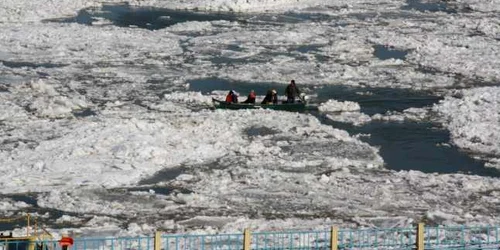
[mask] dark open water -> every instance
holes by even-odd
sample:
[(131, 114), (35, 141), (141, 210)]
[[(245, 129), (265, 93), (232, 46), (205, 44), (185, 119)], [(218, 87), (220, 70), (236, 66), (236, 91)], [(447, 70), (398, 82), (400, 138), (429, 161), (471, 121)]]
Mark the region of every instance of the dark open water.
[[(371, 134), (370, 138), (360, 138), (371, 145), (380, 147), (380, 153), (386, 163), (387, 168), (397, 170), (417, 170), (429, 173), (435, 172), (442, 173), (464, 173), (491, 176), (500, 176), (499, 172), (493, 169), (484, 168), (484, 162), (472, 158), (455, 147), (448, 145), (450, 138), (449, 132), (435, 124), (427, 122), (383, 122), (375, 121), (359, 127), (344, 123), (334, 122), (328, 119), (318, 112), (312, 111), (311, 113), (319, 118), (323, 123), (348, 131), (351, 135), (358, 134)], [(309, 94), (317, 94), (317, 103), (325, 102), (330, 99), (341, 101), (353, 101), (360, 104), (362, 112), (369, 115), (378, 114), (383, 114), (389, 111), (395, 111), (399, 112), (412, 107), (419, 108), (431, 106), (442, 98), (429, 92), (418, 92), (407, 90), (384, 88), (356, 88), (344, 86), (324, 86), (313, 89)], [(209, 93), (214, 90), (223, 90), (234, 89), (243, 96), (252, 89), (261, 95), (269, 88), (280, 90), (284, 89), (285, 85), (277, 83), (244, 83), (212, 78), (194, 80), (190, 82), (190, 90), (205, 93)]]
[[(372, 135), (362, 139), (371, 145), (380, 147), (380, 153), (387, 164), (387, 168), (398, 170), (419, 170), (425, 172), (453, 173), (457, 172), (500, 177), (498, 171), (484, 168), (484, 163), (473, 159), (453, 146), (446, 146), (450, 139), (449, 132), (435, 124), (427, 122), (373, 122), (360, 127), (331, 121), (316, 111), (309, 111), (325, 124), (348, 131), (352, 135), (361, 133)], [(146, 7), (134, 7), (127, 4), (103, 4), (103, 8), (89, 8), (80, 10), (74, 17), (45, 20), (51, 22), (73, 22), (85, 25), (93, 25), (94, 20), (105, 19), (113, 25), (124, 27), (143, 28), (151, 30), (161, 29), (179, 23), (189, 21), (205, 21), (224, 20), (255, 25), (277, 25), (307, 21), (325, 20), (337, 22), (339, 26), (346, 25), (345, 21), (325, 15), (312, 13), (296, 13), (245, 15), (228, 13), (208, 13), (183, 11)], [(439, 101), (440, 97), (431, 93), (382, 88), (378, 89), (362, 89), (340, 86), (319, 86), (309, 90), (309, 94), (317, 94), (317, 102), (323, 102), (332, 99), (358, 102), (361, 106), (361, 112), (370, 115), (377, 113), (383, 114), (388, 111), (402, 111), (411, 107), (428, 107)], [(190, 91), (210, 92), (214, 90), (225, 90), (234, 89), (244, 95), (253, 89), (262, 96), (268, 88), (284, 89), (284, 84), (270, 82), (254, 83), (235, 82), (214, 78), (190, 80)], [(441, 12), (452, 15), (458, 12), (444, 2), (426, 3), (416, 0), (407, 0), (399, 15), (406, 16), (416, 15), (412, 12)], [(140, 183), (141, 187), (131, 188), (126, 192), (154, 190), (156, 193), (167, 194), (173, 189), (166, 187), (152, 187), (157, 181), (172, 178), (181, 173), (182, 169), (172, 171), (160, 172), (155, 176)], [(25, 202), (33, 206), (24, 212), (48, 213), (47, 221), (53, 221), (64, 213), (55, 209), (44, 209), (37, 206), (35, 194), (14, 194), (1, 197)], [(394, 58), (404, 60), (409, 51), (403, 51), (380, 44), (374, 44), (374, 56), (382, 60)], [(24, 61), (0, 61), (4, 66), (12, 68), (54, 68), (67, 66), (47, 63), (41, 64)], [(258, 62), (261, 58), (251, 58), (240, 61), (221, 57), (214, 57), (210, 62), (217, 64)], [(304, 45), (292, 48), (287, 52), (312, 53), (321, 61), (321, 55), (313, 53), (317, 48), (312, 45)], [(0, 230), (9, 230), (16, 227), (25, 226), (24, 222), (16, 222), (0, 224)], [(93, 116), (98, 115), (90, 109), (75, 113), (75, 116)], [(370, 13), (354, 16), (363, 19)], [(40, 77), (46, 77), (48, 73), (40, 72)], [(51, 227), (63, 227), (67, 225), (52, 225)], [(363, 92), (370, 92), (370, 95), (358, 94)], [(190, 190), (181, 190), (182, 193)], [(237, 47), (228, 49), (240, 49)]]
[[(398, 170), (402, 169), (407, 170), (412, 169), (427, 172), (452, 173), (459, 172), (483, 175), (499, 176), (498, 171), (485, 169), (483, 162), (472, 159), (452, 146), (441, 146), (449, 144), (450, 138), (449, 132), (437, 125), (426, 122), (373, 122), (360, 127), (330, 121), (317, 112), (312, 112), (326, 124), (346, 130), (352, 134), (371, 134), (371, 137), (362, 139), (372, 145), (381, 147), (380, 152), (386, 163), (388, 168)], [(86, 25), (92, 25), (93, 21), (100, 19), (107, 19), (114, 25), (125, 27), (138, 27), (152, 30), (161, 29), (179, 23), (189, 21), (204, 21), (223, 20), (255, 25), (283, 24), (307, 21), (335, 21), (333, 17), (319, 13), (311, 13), (253, 14), (213, 13), (182, 11), (158, 8), (131, 6), (127, 4), (104, 4), (102, 8), (92, 8), (82, 9), (75, 17), (48, 21), (75, 22)], [(310, 89), (310, 93), (317, 94), (317, 102), (323, 102), (332, 99), (343, 101), (353, 101), (359, 103), (361, 107), (361, 112), (370, 115), (378, 113), (383, 114), (389, 111), (396, 111), (400, 112), (410, 107), (428, 107), (439, 101), (440, 97), (431, 93), (386, 88), (372, 89), (366, 88), (360, 89), (342, 86), (317, 86), (318, 88)], [(279, 91), (284, 89), (284, 84), (270, 82), (252, 83), (237, 82), (213, 78), (190, 80), (190, 90), (206, 93), (216, 90), (226, 90), (233, 89), (239, 92), (243, 98), (252, 89), (262, 96), (269, 88), (274, 88)], [(408, 16), (415, 16), (415, 12), (427, 13), (432, 12), (440, 12), (452, 15), (458, 12), (444, 2), (423, 2), (419, 0), (406, 0), (406, 4), (401, 9), (400, 17)], [(374, 56), (382, 60), (395, 59), (405, 60), (409, 52), (400, 50), (380, 44), (374, 44)], [(215, 64), (223, 64), (257, 62), (260, 58), (250, 58), (237, 61), (233, 59), (214, 56), (211, 62)], [(302, 53), (314, 53), (317, 48), (306, 44), (290, 49)], [(356, 17), (363, 19), (370, 16), (370, 12)], [(370, 95), (358, 94), (369, 91)]]

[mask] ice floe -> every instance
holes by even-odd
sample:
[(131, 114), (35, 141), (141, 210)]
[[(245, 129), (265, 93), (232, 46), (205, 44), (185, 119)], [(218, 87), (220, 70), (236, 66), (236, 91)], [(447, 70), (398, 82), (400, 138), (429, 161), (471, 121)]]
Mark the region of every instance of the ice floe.
[[(307, 133), (311, 140), (302, 146), (306, 150), (309, 143), (313, 145), (318, 144), (327, 147), (328, 143), (323, 137), (327, 135), (345, 142), (347, 147), (359, 144), (362, 150), (371, 150), (345, 133), (322, 125), (313, 117), (290, 114), (281, 114), (279, 121), (273, 119), (275, 112), (263, 111), (251, 111), (239, 113), (226, 112), (204, 113), (184, 118), (177, 118), (172, 121), (158, 121), (150, 122), (133, 118), (125, 120), (109, 118), (99, 121), (81, 121), (78, 126), (73, 126), (73, 132), (49, 141), (42, 141), (34, 150), (18, 151), (2, 161), (4, 166), (14, 167), (16, 171), (6, 175), (6, 179), (0, 181), (4, 187), (3, 192), (9, 192), (9, 187), (16, 190), (35, 191), (49, 190), (52, 185), (86, 186), (101, 185), (113, 187), (137, 182), (142, 175), (154, 173), (162, 168), (207, 161), (229, 155), (242, 154), (255, 158), (259, 155), (268, 155), (269, 159), (263, 159), (266, 163), (273, 159), (287, 162), (292, 161), (294, 157), (272, 142), (264, 138), (248, 144), (242, 131), (246, 127), (264, 125), (298, 138), (291, 138), (282, 142), (288, 144), (297, 144), (293, 141)], [(373, 150), (373, 159), (366, 159), (370, 164), (380, 165), (380, 159)], [(361, 165), (364, 160), (352, 159), (335, 165), (352, 164), (358, 160)], [(39, 175), (51, 176), (52, 181), (46, 178), (35, 181)], [(321, 159), (329, 161), (325, 150)], [(332, 163), (338, 157), (333, 150)], [(23, 180), (19, 182), (7, 181), (12, 178)], [(313, 140), (317, 136), (318, 143)]]
[(450, 130), (452, 142), (459, 147), (465, 150), (470, 151), (481, 156), (488, 156), (488, 158), (493, 158), (491, 165), (498, 168), (498, 159), (500, 155), (500, 143), (499, 115), (498, 111), (500, 107), (500, 88), (496, 87), (487, 87), (458, 91), (454, 94), (447, 97), (432, 109), (442, 115), (442, 121), (446, 127)]
[[(409, 227), (416, 221), (425, 220), (430, 224), (443, 224), (450, 225), (466, 223), (493, 223), (498, 219), (496, 214), (487, 212), (494, 210), (498, 201), (495, 197), (500, 184), (497, 179), (458, 174), (443, 175), (422, 173), (417, 171), (363, 171), (359, 172), (354, 168), (344, 168), (332, 171), (300, 172), (279, 172), (252, 166), (247, 167), (229, 166), (228, 168), (210, 173), (194, 170), (196, 181), (173, 181), (179, 185), (184, 185), (198, 191), (192, 194), (173, 193), (167, 196), (144, 195), (125, 198), (121, 204), (109, 199), (114, 193), (99, 191), (71, 190), (68, 194), (40, 197), (40, 205), (58, 207), (64, 210), (92, 213), (102, 207), (101, 212), (108, 215), (119, 214), (130, 216), (140, 212), (145, 220), (156, 221), (155, 226), (173, 232), (209, 233), (230, 232), (240, 232), (245, 228), (268, 231), (325, 229), (333, 225), (344, 227)], [(481, 193), (480, 204), (470, 199), (471, 195), (477, 198), (477, 193)], [(194, 216), (200, 207), (202, 207), (205, 215)], [(187, 219), (175, 220), (165, 219), (180, 216)], [(65, 198), (60, 202), (56, 202), (60, 196)], [(446, 192), (448, 199), (441, 199)], [(120, 234), (131, 234), (125, 230)], [(216, 177), (218, 182), (209, 181)], [(57, 198), (50, 202), (49, 197)], [(396, 211), (405, 210), (404, 214)], [(149, 232), (144, 228), (143, 233)], [(230, 214), (242, 214), (237, 216)]]
[(17, 210), (30, 207), (30, 205), (25, 203), (26, 202), (18, 201), (13, 201), (9, 199), (5, 199), (0, 200), (0, 207), (2, 211), (8, 211)]
[(431, 115), (429, 113), (429, 109), (427, 108), (410, 108), (408, 109), (407, 109), (402, 112), (388, 112), (384, 114), (375, 114), (371, 116), (372, 121), (373, 120), (384, 121), (395, 121), (399, 122), (408, 121), (420, 122), (424, 121), (428, 121), (431, 119)]
[(358, 103), (347, 101), (341, 102), (334, 100), (328, 100), (328, 101), (319, 105), (318, 110), (324, 112), (340, 112), (359, 111), (360, 107)]
[[(457, 11), (470, 9), (468, 14), (425, 13), (410, 9), (401, 14), (405, 1), (389, 1), (249, 0), (213, 0), (131, 1), (130, 5), (179, 9), (248, 12), (255, 16), (243, 22), (191, 20), (153, 31), (134, 26), (118, 27), (104, 19), (90, 25), (63, 22), (85, 8), (100, 8), (101, 2), (86, 0), (52, 2), (19, 0), (5, 0), (0, 2), (0, 140), (0, 189), (3, 194), (35, 192), (37, 207), (81, 215), (72, 217), (64, 214), (55, 219), (56, 223), (78, 227), (75, 231), (85, 236), (150, 234), (156, 227), (175, 232), (240, 232), (244, 228), (255, 230), (316, 229), (332, 226), (403, 227), (424, 219), (435, 224), (477, 223), (490, 224), (499, 223), (497, 214), (499, 181), (495, 178), (461, 174), (426, 174), (416, 171), (383, 171), (384, 161), (376, 148), (343, 131), (321, 123), (312, 115), (263, 110), (221, 111), (200, 110), (197, 106), (209, 104), (211, 96), (224, 96), (224, 91), (206, 95), (185, 90), (188, 80), (212, 77), (254, 84), (269, 83), (286, 84), (290, 78), (313, 93), (316, 86), (342, 85), (418, 89), (468, 88), (499, 82), (499, 24), (494, 12), (500, 5), (495, 1), (458, 0)], [(499, 166), (498, 87), (459, 90), (429, 111), (427, 107), (367, 116), (356, 103), (331, 101), (322, 106), (323, 111), (342, 111), (338, 114), (328, 114), (328, 119), (360, 125), (376, 120), (397, 121), (434, 119), (435, 112), (451, 132), (453, 144), (488, 161), (488, 166)], [(10, 215), (30, 205), (3, 197), (0, 206)], [(74, 112), (83, 108), (95, 110), (95, 115), (75, 118)], [(376, 55), (377, 45), (405, 55)], [(259, 20), (266, 11), (272, 12), (269, 22)], [(41, 214), (42, 218), (51, 218), (52, 214)], [(124, 227), (122, 217), (130, 220)], [(148, 179), (148, 186), (140, 186)]]
[(490, 12), (499, 12), (500, 8), (498, 0), (487, 1), (475, 0), (458, 0), (457, 3), (463, 8), (469, 8), (473, 10), (473, 11)]

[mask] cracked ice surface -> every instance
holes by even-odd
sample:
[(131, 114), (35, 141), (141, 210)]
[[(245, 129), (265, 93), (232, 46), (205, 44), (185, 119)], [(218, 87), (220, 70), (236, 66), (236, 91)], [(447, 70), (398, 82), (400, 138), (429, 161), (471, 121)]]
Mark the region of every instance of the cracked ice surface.
[[(153, 116), (141, 118), (131, 114), (121, 114), (122, 119), (104, 116), (100, 119), (69, 124), (71, 132), (50, 140), (41, 141), (33, 150), (20, 150), (16, 148), (4, 153), (2, 164), (10, 167), (3, 170), (2, 192), (45, 192), (55, 187), (94, 186), (114, 187), (133, 184), (140, 180), (142, 176), (149, 175), (163, 168), (175, 167), (184, 164), (199, 163), (225, 157), (232, 159), (238, 159), (247, 164), (268, 165), (272, 168), (300, 168), (304, 165), (321, 165), (326, 168), (333, 168), (351, 165), (362, 167), (374, 167), (382, 165), (382, 161), (373, 148), (352, 138), (346, 133), (321, 124), (313, 117), (291, 114), (280, 115), (280, 120), (273, 119), (273, 113), (254, 111), (250, 113), (235, 115), (230, 112), (202, 113), (189, 115), (182, 117), (171, 116), (167, 119)], [(276, 141), (258, 137), (250, 141), (246, 140), (245, 128), (261, 125), (277, 131)], [(303, 140), (299, 139), (305, 135), (311, 139)], [(310, 148), (314, 149), (313, 154), (308, 154)], [(11, 179), (18, 180), (11, 183)]]
[(486, 87), (469, 90), (456, 91), (458, 92), (445, 98), (440, 104), (435, 106), (434, 110), (438, 112), (442, 115), (443, 122), (447, 128), (451, 131), (452, 137), (452, 142), (459, 147), (478, 155), (490, 159), (490, 166), (499, 168), (500, 158), (500, 129), (498, 125), (500, 121), (499, 109), (500, 107), (500, 88), (496, 87)]
[[(200, 110), (211, 100), (199, 92), (188, 91), (188, 80), (213, 77), (253, 84), (266, 83), (285, 84), (291, 78), (313, 93), (315, 86), (340, 85), (436, 90), (445, 92), (454, 88), (472, 88), (449, 96), (430, 112), (427, 108), (369, 116), (360, 112), (342, 114), (332, 120), (361, 124), (377, 120), (432, 120), (439, 118), (451, 132), (453, 144), (489, 161), (490, 166), (498, 166), (498, 87), (476, 88), (499, 83), (499, 30), (497, 1), (461, 0), (454, 4), (459, 12), (468, 7), (473, 11), (451, 15), (443, 12), (431, 13), (412, 10), (402, 11), (405, 1), (295, 1), (283, 0), (131, 1), (133, 6), (252, 12), (256, 15), (244, 21), (189, 21), (153, 31), (132, 27), (116, 27), (107, 22), (96, 22), (93, 26), (39, 21), (68, 17), (87, 7), (99, 8), (103, 3), (88, 0), (68, 1), (33, 1), (5, 0), (0, 3), (0, 182), (2, 194), (0, 205), (10, 215), (25, 208), (50, 210), (50, 214), (37, 214), (58, 224), (69, 223), (88, 235), (99, 233), (124, 235), (150, 233), (157, 227), (172, 231), (207, 232), (235, 232), (247, 227), (260, 230), (325, 228), (333, 225), (383, 227), (407, 226), (424, 218), (435, 224), (493, 224), (497, 222), (499, 181), (495, 178), (456, 174), (443, 175), (383, 170), (383, 161), (376, 147), (362, 142), (346, 132), (323, 124), (312, 115), (258, 110), (246, 111), (218, 111)], [(358, 103), (330, 103), (324, 105), (325, 110), (356, 111)], [(374, 54), (379, 47), (405, 54), (404, 58), (378, 58)], [(34, 204), (19, 202), (7, 195), (33, 191)], [(274, 13), (270, 21), (258, 21), (266, 10)], [(317, 20), (302, 20), (301, 15), (321, 14)], [(279, 22), (282, 14), (295, 22)]]
[[(114, 198), (115, 193), (87, 190), (78, 190), (62, 192), (54, 191), (40, 198), (40, 204), (59, 207), (64, 210), (111, 216), (117, 214), (132, 216), (140, 211), (143, 216), (140, 220), (145, 226), (157, 221), (154, 226), (173, 231), (186, 231), (210, 233), (221, 232), (239, 232), (245, 228), (256, 230), (324, 229), (333, 224), (345, 227), (355, 226), (378, 227), (409, 227), (416, 221), (425, 220), (430, 224), (486, 224), (495, 223), (498, 219), (495, 212), (499, 201), (497, 197), (500, 183), (497, 179), (457, 174), (446, 175), (426, 174), (414, 171), (393, 172), (389, 171), (359, 171), (355, 168), (344, 168), (325, 172), (311, 165), (309, 171), (285, 172), (270, 169), (260, 166), (229, 166), (223, 169), (206, 172), (196, 168), (190, 169), (189, 179), (186, 175), (173, 180), (169, 183), (190, 188), (198, 191), (189, 195), (176, 192), (166, 195), (140, 193), (127, 197)], [(160, 222), (155, 218), (163, 218)], [(442, 198), (446, 192), (447, 198)], [(122, 231), (117, 234), (127, 234)]]

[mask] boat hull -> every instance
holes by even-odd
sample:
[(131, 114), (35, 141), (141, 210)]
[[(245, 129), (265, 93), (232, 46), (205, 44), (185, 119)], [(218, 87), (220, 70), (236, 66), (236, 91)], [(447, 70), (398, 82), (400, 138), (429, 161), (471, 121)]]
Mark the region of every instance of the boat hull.
[(229, 103), (222, 101), (214, 99), (213, 100), (213, 101), (215, 109), (228, 109), (232, 110), (249, 109), (267, 109), (287, 111), (301, 111), (306, 110), (307, 106), (305, 103), (295, 103), (273, 104), (261, 104), (233, 103)]

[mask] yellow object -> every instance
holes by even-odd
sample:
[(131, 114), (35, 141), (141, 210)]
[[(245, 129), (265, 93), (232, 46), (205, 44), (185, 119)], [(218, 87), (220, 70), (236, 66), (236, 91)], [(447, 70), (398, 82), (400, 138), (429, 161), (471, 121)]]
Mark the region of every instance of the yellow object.
[[(36, 237), (38, 228), (38, 222), (36, 217), (33, 217), (29, 214), (27, 214), (22, 216), (11, 218), (0, 218), (0, 223), (7, 223), (14, 222), (20, 220), (24, 220), (22, 219), (26, 218), (27, 226), (27, 235), (25, 236), (30, 236), (30, 231), (32, 222), (34, 222), (33, 224), (34, 230), (34, 234)], [(41, 227), (44, 232), (44, 234), (50, 235), (52, 239), (52, 235), (41, 226)]]
[(338, 228), (336, 227), (331, 227), (331, 235), (330, 242), (331, 250), (338, 250)]
[(0, 237), (0, 249), (9, 250), (10, 247), (14, 248), (10, 250), (35, 250), (35, 244), (36, 238), (35, 236), (19, 237), (12, 237), (6, 236), (8, 237)]
[(243, 250), (251, 250), (251, 233), (249, 229), (245, 229), (244, 232), (244, 237), (243, 242), (244, 242), (243, 246)]
[(419, 223), (417, 227), (417, 243), (416, 241), (417, 246), (417, 250), (424, 250), (424, 223)]
[(155, 233), (154, 240), (154, 250), (161, 250), (161, 233), (160, 231), (156, 231)]
[(26, 226), (27, 234), (25, 235), (29, 236), (30, 234), (29, 230), (30, 226), (30, 216), (31, 215), (27, 214), (27, 219), (26, 217), (27, 221), (27, 228)]
[(19, 216), (21, 217), (11, 218), (2, 218), (1, 217), (0, 222), (12, 222), (23, 219), (25, 216)]

